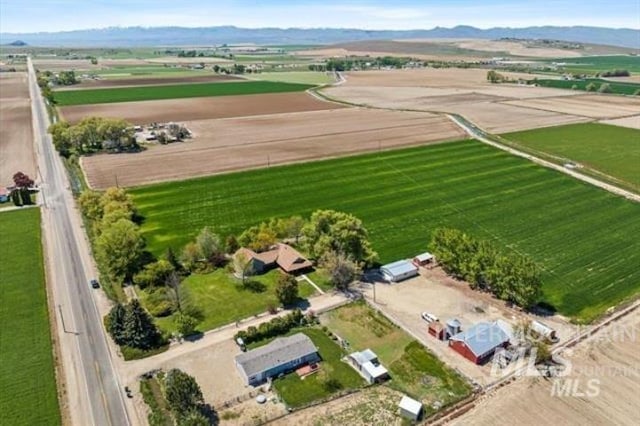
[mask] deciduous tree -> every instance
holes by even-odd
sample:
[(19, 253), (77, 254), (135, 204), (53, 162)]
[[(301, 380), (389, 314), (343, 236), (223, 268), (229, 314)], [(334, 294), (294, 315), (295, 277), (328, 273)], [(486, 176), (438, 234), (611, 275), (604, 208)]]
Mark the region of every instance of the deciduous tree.
[(275, 291), (276, 295), (278, 299), (283, 306), (287, 306), (291, 305), (295, 303), (298, 297), (299, 290), (298, 283), (296, 279), (293, 275), (283, 273), (279, 276)]
[(165, 394), (168, 405), (177, 417), (182, 417), (194, 409), (199, 410), (205, 402), (200, 388), (195, 379), (191, 376), (177, 369), (172, 369), (167, 374), (164, 381), (165, 387)]
[(328, 270), (331, 282), (338, 290), (347, 290), (351, 284), (361, 276), (361, 269), (359, 265), (345, 256), (346, 255), (330, 251), (325, 253), (321, 261), (322, 266)]
[(125, 219), (121, 219), (103, 229), (96, 241), (96, 257), (114, 280), (122, 281), (130, 277), (142, 253), (144, 246), (144, 242), (136, 225), (130, 221)]

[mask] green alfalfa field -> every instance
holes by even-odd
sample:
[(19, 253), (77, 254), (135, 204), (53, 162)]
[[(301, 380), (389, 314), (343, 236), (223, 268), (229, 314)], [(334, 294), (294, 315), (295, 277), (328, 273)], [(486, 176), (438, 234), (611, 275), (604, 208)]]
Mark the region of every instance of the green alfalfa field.
[(564, 175), (474, 141), (448, 143), (228, 174), (185, 181), (159, 184), (131, 190), (144, 221), (142, 230), (152, 252), (159, 255), (169, 246), (179, 250), (205, 226), (211, 226), (222, 235), (237, 234), (248, 227), (273, 217), (286, 217), (294, 214), (308, 216), (317, 209), (333, 209), (352, 213), (363, 220), (382, 263), (406, 258), (427, 250), (432, 230), (442, 226), (458, 228), (476, 237), (493, 240), (507, 250), (515, 250), (530, 256), (543, 267), (543, 299), (561, 313), (573, 317), (578, 321), (591, 321), (613, 306), (636, 295), (640, 286), (640, 205)]
[(611, 177), (615, 180), (636, 192), (640, 191), (640, 130), (598, 123), (583, 123), (518, 132), (502, 135), (504, 139), (510, 141), (519, 146), (532, 151), (536, 154), (541, 152), (563, 160), (578, 163), (587, 168)]
[(0, 213), (0, 323), (2, 327), (0, 334), (0, 423), (14, 426), (49, 425), (60, 425), (61, 421), (56, 390), (53, 355), (46, 298), (40, 227), (40, 211), (35, 208)]
[(226, 96), (256, 94), (294, 92), (304, 91), (314, 86), (307, 84), (300, 84), (272, 81), (242, 81), (238, 82), (223, 82), (165, 85), (116, 88), (100, 89), (68, 90), (56, 91), (54, 96), (57, 106), (69, 106), (76, 105), (155, 100), (202, 97)]

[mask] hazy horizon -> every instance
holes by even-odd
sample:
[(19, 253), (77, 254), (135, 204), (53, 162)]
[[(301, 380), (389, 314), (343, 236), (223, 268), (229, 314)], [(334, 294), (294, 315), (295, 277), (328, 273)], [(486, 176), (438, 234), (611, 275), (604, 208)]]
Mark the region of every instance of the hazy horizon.
[(484, 29), (498, 27), (522, 28), (533, 26), (588, 26), (610, 28), (640, 29), (640, 3), (636, 0), (621, 0), (614, 7), (600, 2), (582, 2), (574, 0), (561, 0), (548, 4), (534, 4), (524, 1), (489, 0), (481, 4), (470, 0), (431, 1), (399, 0), (392, 5), (378, 0), (314, 1), (219, 1), (214, 4), (201, 0), (191, 1), (187, 7), (173, 2), (162, 3), (145, 0), (123, 0), (84, 2), (77, 0), (0, 0), (0, 33), (24, 33), (53, 32), (124, 27), (142, 27), (149, 28), (171, 26), (190, 28), (221, 26), (234, 26), (244, 28), (358, 29), (367, 30), (413, 30), (466, 25)]

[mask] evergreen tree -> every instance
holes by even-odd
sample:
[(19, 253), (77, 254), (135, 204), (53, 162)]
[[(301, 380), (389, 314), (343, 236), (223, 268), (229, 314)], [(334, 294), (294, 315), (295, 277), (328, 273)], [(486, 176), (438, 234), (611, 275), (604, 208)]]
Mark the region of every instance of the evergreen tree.
[(179, 418), (185, 415), (195, 409), (199, 409), (204, 403), (204, 399), (200, 388), (194, 378), (178, 369), (172, 369), (167, 374), (165, 378), (165, 396), (168, 404), (175, 415)]
[(124, 320), (123, 341), (125, 345), (135, 348), (146, 350), (152, 348), (158, 344), (160, 336), (158, 331), (150, 315), (146, 312), (137, 299), (133, 299), (128, 306)]
[(126, 308), (122, 304), (118, 303), (110, 311), (107, 317), (107, 330), (113, 339), (116, 344), (120, 345), (124, 344), (124, 322), (126, 315)]

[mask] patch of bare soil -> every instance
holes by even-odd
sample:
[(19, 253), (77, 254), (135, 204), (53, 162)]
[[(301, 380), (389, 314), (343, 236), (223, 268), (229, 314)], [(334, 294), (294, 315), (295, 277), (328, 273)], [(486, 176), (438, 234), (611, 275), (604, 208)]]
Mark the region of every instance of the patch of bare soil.
[(607, 124), (636, 129), (640, 129), (640, 115), (637, 115), (629, 117), (617, 119), (607, 120), (600, 121), (603, 123)]
[(640, 98), (605, 95), (594, 95), (590, 95), (550, 98), (521, 100), (506, 102), (509, 104), (523, 107), (576, 115), (594, 118), (617, 118), (637, 114), (640, 109)]
[(272, 424), (279, 425), (332, 425), (367, 426), (371, 425), (388, 426), (398, 426), (404, 424), (402, 419), (398, 414), (398, 406), (403, 394), (384, 386), (377, 386), (372, 388), (366, 389), (361, 392), (343, 397), (327, 403), (296, 412)]
[(153, 122), (162, 122), (212, 119), (311, 111), (316, 111), (343, 108), (339, 104), (322, 101), (306, 93), (275, 93), (267, 94), (211, 97), (161, 100), (84, 105), (64, 107), (60, 109), (63, 118), (72, 123), (77, 123), (85, 117), (94, 116), (117, 118), (122, 118), (132, 123), (141, 125)]
[(33, 178), (36, 178), (36, 167), (33, 146), (34, 144), (32, 126), (31, 106), (28, 89), (28, 78), (26, 73), (2, 73), (0, 77), (0, 186), (6, 186), (12, 184), (12, 177), (16, 172), (21, 171)]
[(283, 164), (332, 157), (361, 152), (461, 139), (467, 136), (445, 116), (422, 113), (345, 108), (336, 110), (200, 121), (184, 122), (193, 133), (194, 139), (187, 142), (155, 147), (137, 154), (106, 154), (83, 158), (82, 162), (85, 173), (91, 186), (98, 189), (113, 186), (117, 180), (120, 186), (134, 186), (156, 182), (178, 180), (236, 170), (265, 167), (276, 164)]

